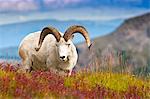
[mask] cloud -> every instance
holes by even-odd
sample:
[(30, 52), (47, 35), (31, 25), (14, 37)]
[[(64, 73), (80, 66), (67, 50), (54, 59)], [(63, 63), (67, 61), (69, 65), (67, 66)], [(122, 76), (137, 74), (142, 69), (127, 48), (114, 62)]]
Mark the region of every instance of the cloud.
[(59, 20), (63, 21), (72, 20), (83, 20), (100, 21), (108, 21), (120, 19), (124, 20), (125, 19), (132, 17), (148, 12), (150, 12), (150, 9), (139, 9), (137, 8), (131, 9), (115, 8), (103, 7), (101, 8), (96, 8), (98, 9), (91, 8), (87, 8), (69, 9), (64, 9), (56, 10), (48, 12), (37, 12), (25, 14), (7, 14), (1, 14), (0, 17), (0, 25), (15, 23), (23, 22), (28, 21), (38, 20), (51, 19)]
[(49, 10), (51, 9), (55, 9), (53, 8), (58, 9), (63, 8), (74, 5), (78, 6), (79, 3), (84, 3), (90, 0), (83, 0), (85, 1), (81, 0), (0, 0), (0, 12), (13, 12), (13, 11), (17, 12), (28, 11), (32, 11), (39, 10), (39, 11), (43, 9)]
[[(83, 0), (64, 0), (64, 3), (67, 4), (74, 3), (78, 3), (83, 2)], [(84, 1), (84, 2), (85, 2), (86, 1)]]
[(35, 3), (34, 0), (0, 0), (0, 12), (15, 11), (24, 11), (37, 10), (38, 8), (36, 1)]
[(43, 13), (40, 15), (50, 16), (52, 16), (48, 18), (52, 19), (61, 20), (90, 20), (97, 21), (95, 20), (106, 21), (120, 19), (126, 19), (130, 17), (136, 16), (147, 12), (150, 12), (150, 9), (144, 9), (134, 8), (130, 9), (124, 8), (119, 8), (115, 7), (117, 8), (105, 7), (102, 7), (98, 8), (87, 8), (65, 9), (56, 10), (49, 12)]
[(60, 9), (60, 6), (62, 8), (74, 5), (79, 6), (78, 4), (80, 3), (84, 3), (90, 0), (43, 0), (45, 7), (48, 8), (52, 9), (55, 8), (56, 10), (56, 8)]
[(58, 4), (63, 3), (64, 4), (77, 3), (84, 2), (88, 0), (83, 0), (85, 1), (81, 0), (44, 0), (44, 3), (49, 4), (50, 3), (54, 3)]

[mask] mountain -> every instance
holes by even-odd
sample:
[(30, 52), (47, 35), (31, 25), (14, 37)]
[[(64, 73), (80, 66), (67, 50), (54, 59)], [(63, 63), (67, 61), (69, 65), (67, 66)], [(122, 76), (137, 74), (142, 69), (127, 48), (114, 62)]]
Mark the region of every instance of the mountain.
[(18, 53), (18, 47), (9, 47), (7, 48), (1, 48), (0, 51), (0, 59), (12, 59), (19, 60), (20, 59)]
[(111, 65), (112, 66), (126, 65), (134, 67), (145, 66), (149, 63), (150, 59), (150, 13), (146, 13), (146, 14), (131, 18), (126, 20), (114, 31), (108, 35), (100, 37), (95, 38), (93, 41), (93, 46), (91, 51), (88, 51), (85, 44), (81, 43), (83, 44), (78, 45), (79, 53), (80, 51), (79, 56), (80, 54), (79, 64), (85, 65), (93, 63), (93, 61), (97, 60), (96, 62), (102, 65), (103, 66)]

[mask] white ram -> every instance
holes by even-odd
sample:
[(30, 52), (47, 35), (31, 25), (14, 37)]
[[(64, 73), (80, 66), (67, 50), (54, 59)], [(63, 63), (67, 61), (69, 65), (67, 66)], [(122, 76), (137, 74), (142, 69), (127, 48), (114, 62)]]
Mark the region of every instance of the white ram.
[(58, 71), (68, 71), (69, 74), (67, 75), (71, 75), (72, 70), (76, 64), (77, 62), (78, 56), (75, 45), (74, 45), (72, 41), (73, 35), (75, 33), (79, 33), (83, 35), (89, 48), (90, 48), (91, 42), (90, 44), (90, 39), (88, 33), (84, 27), (82, 26), (75, 25), (68, 28), (64, 35), (61, 33), (56, 29), (52, 27), (46, 27), (41, 31), (37, 31), (39, 32), (32, 33), (26, 36), (22, 41), (19, 48), (19, 54), (22, 59), (22, 70), (29, 71), (31, 71), (31, 69), (35, 70), (39, 69), (43, 70), (47, 70), (51, 68), (55, 69)]

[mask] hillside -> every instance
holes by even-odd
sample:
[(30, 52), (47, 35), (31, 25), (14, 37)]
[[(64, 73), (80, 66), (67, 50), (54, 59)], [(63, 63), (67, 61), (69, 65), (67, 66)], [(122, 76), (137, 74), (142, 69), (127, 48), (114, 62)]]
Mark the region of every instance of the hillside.
[[(97, 59), (102, 66), (104, 66), (109, 65), (105, 63), (109, 63), (113, 66), (126, 65), (134, 67), (145, 66), (147, 65), (150, 59), (150, 13), (148, 13), (146, 14), (128, 19), (123, 22), (117, 29), (107, 36), (99, 37), (93, 40), (93, 47), (91, 52), (88, 51), (86, 47), (86, 45), (82, 44), (78, 45), (78, 47), (80, 54), (79, 64), (85, 65), (93, 62), (95, 58), (96, 59)], [(87, 59), (87, 55), (89, 56)]]

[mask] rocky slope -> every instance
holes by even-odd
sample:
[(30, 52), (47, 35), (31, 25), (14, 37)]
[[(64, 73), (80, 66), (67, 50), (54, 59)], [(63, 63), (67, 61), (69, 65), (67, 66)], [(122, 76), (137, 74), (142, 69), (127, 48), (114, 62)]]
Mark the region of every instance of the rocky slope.
[(85, 65), (91, 63), (96, 59), (100, 65), (101, 64), (102, 66), (109, 65), (115, 66), (124, 65), (132, 65), (133, 67), (142, 66), (146, 66), (148, 62), (149, 60), (150, 62), (150, 13), (146, 13), (146, 14), (128, 19), (123, 22), (118, 28), (109, 35), (101, 37), (99, 37), (93, 40), (93, 46), (92, 51), (89, 52), (87, 49), (85, 44), (82, 44), (78, 45), (78, 47), (80, 55), (79, 64)]

